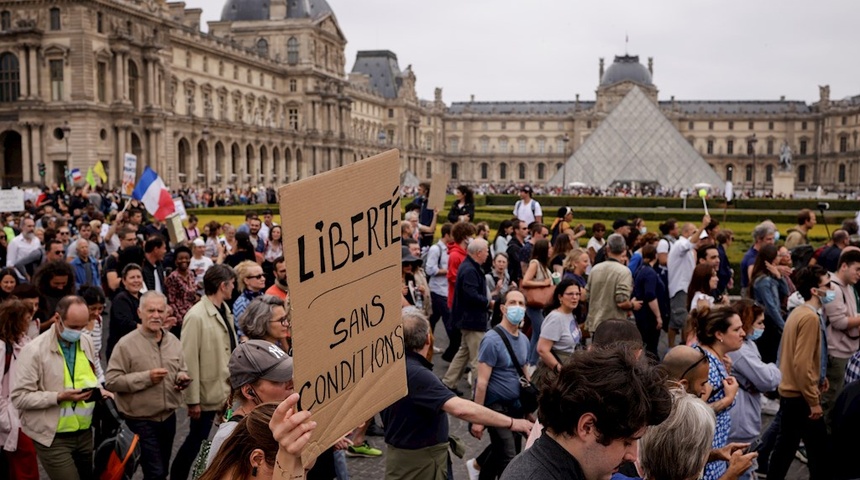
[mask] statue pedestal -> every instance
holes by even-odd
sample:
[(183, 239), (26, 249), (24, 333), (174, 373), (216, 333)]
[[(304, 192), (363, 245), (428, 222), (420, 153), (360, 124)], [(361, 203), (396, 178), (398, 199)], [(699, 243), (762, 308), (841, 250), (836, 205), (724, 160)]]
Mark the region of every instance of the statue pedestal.
[(795, 192), (795, 173), (791, 171), (779, 171), (774, 173), (773, 184), (773, 193), (774, 197), (781, 196), (788, 198), (791, 198)]

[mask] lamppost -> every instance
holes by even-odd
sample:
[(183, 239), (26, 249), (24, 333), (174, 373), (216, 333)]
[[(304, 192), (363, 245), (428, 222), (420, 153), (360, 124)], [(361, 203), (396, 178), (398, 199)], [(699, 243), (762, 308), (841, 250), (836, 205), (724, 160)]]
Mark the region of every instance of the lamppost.
[(757, 160), (756, 151), (757, 138), (754, 132), (749, 141), (749, 146), (752, 151), (753, 162), (752, 183), (753, 197), (755, 197), (756, 183)]
[(387, 137), (387, 136), (384, 130), (380, 130), (377, 137), (379, 145), (384, 145), (386, 141)]
[[(65, 144), (65, 153), (66, 165), (64, 170), (64, 174), (71, 171), (69, 164), (70, 155), (69, 148), (69, 139), (71, 128), (68, 123), (68, 121), (64, 121), (64, 125), (61, 127)], [(67, 177), (64, 181), (68, 181)]]
[(567, 169), (567, 159), (568, 146), (570, 139), (569, 134), (565, 133), (562, 139), (564, 147), (563, 158), (563, 183), (562, 190), (563, 194), (567, 195), (568, 186), (566, 173)]

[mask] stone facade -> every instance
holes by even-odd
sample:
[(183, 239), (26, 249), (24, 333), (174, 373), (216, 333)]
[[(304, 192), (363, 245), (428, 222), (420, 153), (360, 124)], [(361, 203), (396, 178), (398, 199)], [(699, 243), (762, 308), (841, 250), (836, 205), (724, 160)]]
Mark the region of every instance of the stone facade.
[[(119, 182), (125, 151), (139, 156), (138, 170), (149, 164), (172, 186), (244, 187), (282, 184), (350, 163), (392, 147), (401, 149), (403, 168), (426, 180), (442, 169), (455, 181), (470, 183), (542, 183), (549, 179), (635, 84), (644, 91), (723, 178), (731, 177), (740, 188), (769, 188), (783, 142), (792, 148), (799, 189), (822, 185), (827, 189), (850, 190), (860, 183), (860, 96), (831, 102), (828, 87), (822, 87), (819, 101), (811, 105), (794, 101), (733, 102), (659, 101), (650, 58), (646, 69), (635, 57), (619, 57), (605, 70), (601, 59), (596, 100), (552, 102), (457, 102), (446, 106), (439, 88), (433, 100), (419, 100), (415, 90), (416, 76), (411, 66), (401, 70), (395, 55), (388, 51), (359, 52), (352, 73), (345, 72), (345, 36), (333, 12), (323, 0), (309, 2), (228, 0), (221, 21), (209, 23), (208, 34), (200, 31), (201, 10), (159, 0), (0, 0), (0, 177), (4, 186), (60, 181), (66, 168), (87, 169), (102, 160), (113, 185)], [(45, 165), (45, 179), (39, 176), (40, 163)]]

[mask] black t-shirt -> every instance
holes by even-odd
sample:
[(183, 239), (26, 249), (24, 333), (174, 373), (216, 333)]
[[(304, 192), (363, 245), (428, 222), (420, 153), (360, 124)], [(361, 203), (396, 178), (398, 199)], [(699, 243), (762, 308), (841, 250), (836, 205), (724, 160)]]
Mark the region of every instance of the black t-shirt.
[(442, 408), (445, 403), (456, 395), (446, 387), (432, 371), (432, 364), (415, 352), (406, 352), (406, 363), (408, 395), (382, 411), (381, 415), (385, 428), (385, 443), (401, 449), (415, 450), (448, 442), (449, 428), (447, 414)]

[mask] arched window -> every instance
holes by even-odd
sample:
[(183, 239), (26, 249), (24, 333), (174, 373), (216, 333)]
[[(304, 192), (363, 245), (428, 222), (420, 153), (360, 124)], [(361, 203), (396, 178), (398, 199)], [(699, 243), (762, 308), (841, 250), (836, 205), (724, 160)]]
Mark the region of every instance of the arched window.
[(538, 167), (538, 178), (539, 180), (543, 180), (545, 176), (545, 164), (539, 162)]
[(518, 168), (518, 178), (523, 181), (526, 177), (526, 167), (525, 163), (519, 163)]
[(129, 99), (135, 108), (139, 107), (138, 89), (139, 77), (139, 73), (136, 64), (131, 60), (128, 61), (128, 95)]
[(807, 170), (806, 165), (800, 165), (798, 168), (798, 180), (801, 184), (806, 182), (806, 176)]
[(728, 165), (726, 168), (726, 176), (725, 174), (726, 181), (733, 181), (733, 172), (734, 168), (733, 165)]
[(257, 53), (262, 56), (267, 57), (268, 55), (268, 43), (266, 39), (262, 38), (260, 38), (257, 42), (256, 46), (257, 50)]
[(502, 181), (507, 179), (507, 164), (503, 163), (499, 165), (499, 177)]
[(846, 165), (841, 163), (838, 167), (838, 182), (841, 183), (845, 183), (846, 181)]
[(457, 164), (456, 162), (451, 164), (451, 178), (452, 180), (456, 180), (458, 179), (459, 167), (458, 162)]
[(488, 163), (484, 162), (480, 164), (481, 179), (484, 180), (488, 179)]
[(0, 55), (0, 103), (7, 103), (17, 101), (19, 97), (19, 90), (20, 86), (19, 77), (20, 73), (19, 68), (19, 63), (17, 58), (14, 54), (6, 52)]
[(773, 180), (773, 166), (771, 165), (767, 165), (766, 168), (766, 176), (765, 181), (768, 182), (772, 182)]
[(291, 37), (287, 43), (287, 60), (288, 64), (293, 65), (298, 64), (299, 60), (299, 41), (295, 37)]

